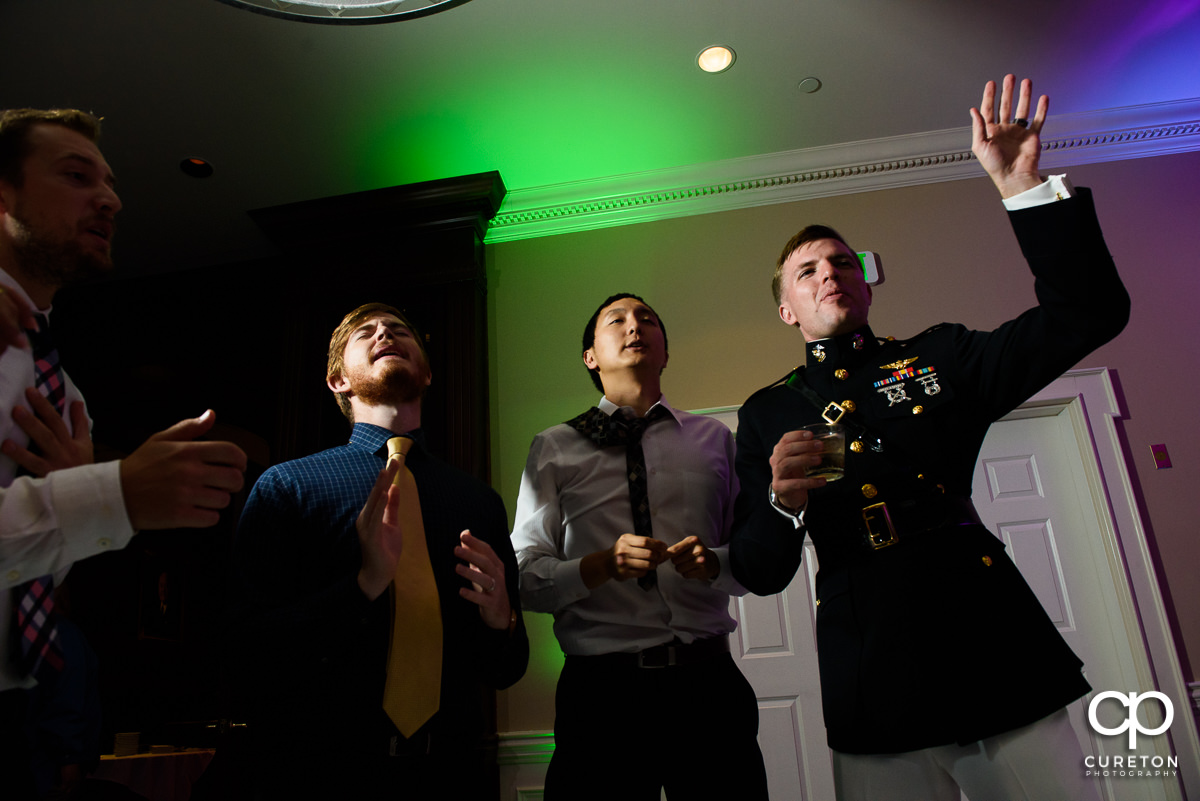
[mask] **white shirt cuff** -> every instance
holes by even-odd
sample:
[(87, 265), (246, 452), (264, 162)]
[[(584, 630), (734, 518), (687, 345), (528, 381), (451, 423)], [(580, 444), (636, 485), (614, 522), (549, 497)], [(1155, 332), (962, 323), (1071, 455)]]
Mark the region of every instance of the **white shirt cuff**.
[(124, 548), (134, 535), (124, 504), (120, 475), (120, 462), (115, 460), (51, 473), (53, 502), (59, 519), (60, 527), (66, 536), (66, 547), (73, 561), (110, 550)]
[(562, 560), (555, 566), (553, 579), (558, 609), (590, 596), (590, 592), (583, 579), (580, 571), (581, 559)]
[(1041, 184), (1002, 201), (1009, 212), (1046, 204), (1074, 196), (1075, 191), (1073, 186), (1065, 174), (1051, 176)]

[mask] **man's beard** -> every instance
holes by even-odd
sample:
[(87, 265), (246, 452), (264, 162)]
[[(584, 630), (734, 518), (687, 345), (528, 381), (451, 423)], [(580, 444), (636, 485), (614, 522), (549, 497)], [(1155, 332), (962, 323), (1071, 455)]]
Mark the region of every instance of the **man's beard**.
[(12, 239), (13, 252), (22, 270), (32, 279), (57, 287), (65, 286), (107, 273), (113, 267), (110, 255), (86, 251), (76, 240), (68, 238), (58, 238), (36, 230), (33, 226), (27, 225), (15, 211), (10, 217), (16, 226), (15, 235)]
[(352, 393), (368, 406), (380, 406), (397, 403), (406, 403), (421, 399), (427, 387), (426, 380), (429, 370), (423, 361), (418, 365), (405, 365), (397, 364), (376, 374), (371, 373), (369, 369), (347, 375)]

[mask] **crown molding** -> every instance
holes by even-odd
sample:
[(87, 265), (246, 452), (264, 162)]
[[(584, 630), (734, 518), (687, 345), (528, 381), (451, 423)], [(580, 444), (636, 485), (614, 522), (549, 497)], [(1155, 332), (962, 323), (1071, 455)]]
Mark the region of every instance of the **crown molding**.
[[(491, 220), (485, 240), (488, 244), (693, 215), (983, 176), (983, 172), (968, 147), (972, 130), (967, 127), (826, 146), (605, 178), (509, 191), (498, 214)], [(1200, 150), (1200, 98), (1058, 116), (1051, 118), (1052, 137), (1043, 136), (1041, 165), (1043, 170)]]

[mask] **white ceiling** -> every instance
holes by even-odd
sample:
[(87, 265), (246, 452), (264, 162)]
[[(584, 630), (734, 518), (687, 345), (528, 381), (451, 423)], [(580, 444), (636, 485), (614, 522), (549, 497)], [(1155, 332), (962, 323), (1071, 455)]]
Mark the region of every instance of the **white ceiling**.
[[(831, 180), (816, 170), (839, 165), (875, 165), (832, 175), (847, 192), (867, 173), (888, 172), (894, 159), (918, 154), (918, 167), (935, 171), (967, 149), (962, 130), (986, 80), (1014, 71), (1051, 96), (1051, 139), (1058, 118), (1084, 134), (1125, 130), (1096, 158), (1146, 154), (1132, 139), (1162, 138), (1175, 150), (1199, 148), (1200, 0), (1016, 0), (1006, 4), (943, 0), (477, 0), (425, 18), (377, 25), (326, 25), (282, 20), (234, 8), (218, 0), (0, 0), (0, 52), (5, 60), (0, 106), (77, 106), (107, 118), (102, 147), (118, 175), (123, 202), (117, 250), (125, 275), (232, 260), (272, 252), (244, 212), (266, 206), (472, 172), (498, 169), (511, 193), (503, 211), (512, 231), (522, 228), (523, 209), (569, 209), (590, 201), (579, 227), (646, 219), (595, 203), (628, 192), (675, 214), (711, 210), (691, 194), (660, 196), (652, 192), (768, 177), (767, 185), (737, 183), (742, 203), (775, 202), (780, 185)], [(701, 74), (693, 62), (700, 48), (713, 43), (729, 44), (739, 54), (733, 70), (717, 76)], [(183, 176), (177, 164), (189, 155), (212, 161), (217, 173), (204, 181)], [(525, 236), (572, 229), (556, 224), (526, 226)], [(810, 75), (824, 84), (814, 95), (797, 88)], [(1062, 148), (1095, 147), (1080, 138)]]

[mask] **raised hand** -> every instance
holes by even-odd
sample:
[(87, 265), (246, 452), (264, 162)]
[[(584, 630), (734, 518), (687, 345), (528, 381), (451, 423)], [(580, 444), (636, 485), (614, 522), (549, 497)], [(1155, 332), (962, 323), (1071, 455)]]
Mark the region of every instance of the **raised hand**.
[(391, 458), (380, 472), (369, 496), (356, 521), (356, 528), (362, 554), (362, 566), (357, 577), (358, 585), (369, 599), (374, 600), (382, 594), (394, 578), (403, 543), (403, 532), (399, 524), (399, 505), (401, 490), (392, 483), (403, 462), (400, 458)]
[(1003, 81), (998, 113), (995, 108), (996, 83), (990, 80), (985, 86), (980, 108), (969, 109), (972, 120), (972, 151), (1005, 199), (1039, 185), (1043, 180), (1038, 170), (1041, 148), (1040, 133), (1045, 121), (1050, 99), (1045, 95), (1040, 96), (1033, 117), (1029, 118), (1032, 98), (1032, 82), (1028, 79), (1022, 79), (1014, 110), (1013, 104), (1016, 80), (1014, 75), (1008, 74)]
[(461, 597), (478, 605), (481, 617), (488, 627), (499, 630), (508, 628), (510, 618), (510, 607), (505, 579), (504, 564), (487, 542), (472, 535), (468, 529), (460, 533), (460, 545), (455, 548), (455, 555), (465, 563), (456, 566), (456, 573), (472, 583), (472, 589), (460, 588)]
[(194, 441), (208, 432), (215, 422), (215, 412), (209, 410), (197, 418), (184, 420), (152, 436), (135, 451), (120, 462), (120, 476), (127, 513), (134, 530), (208, 527), (218, 523), (220, 510), (229, 504), (232, 493), (242, 488), (247, 459), (243, 451), (233, 443), (216, 441)]

